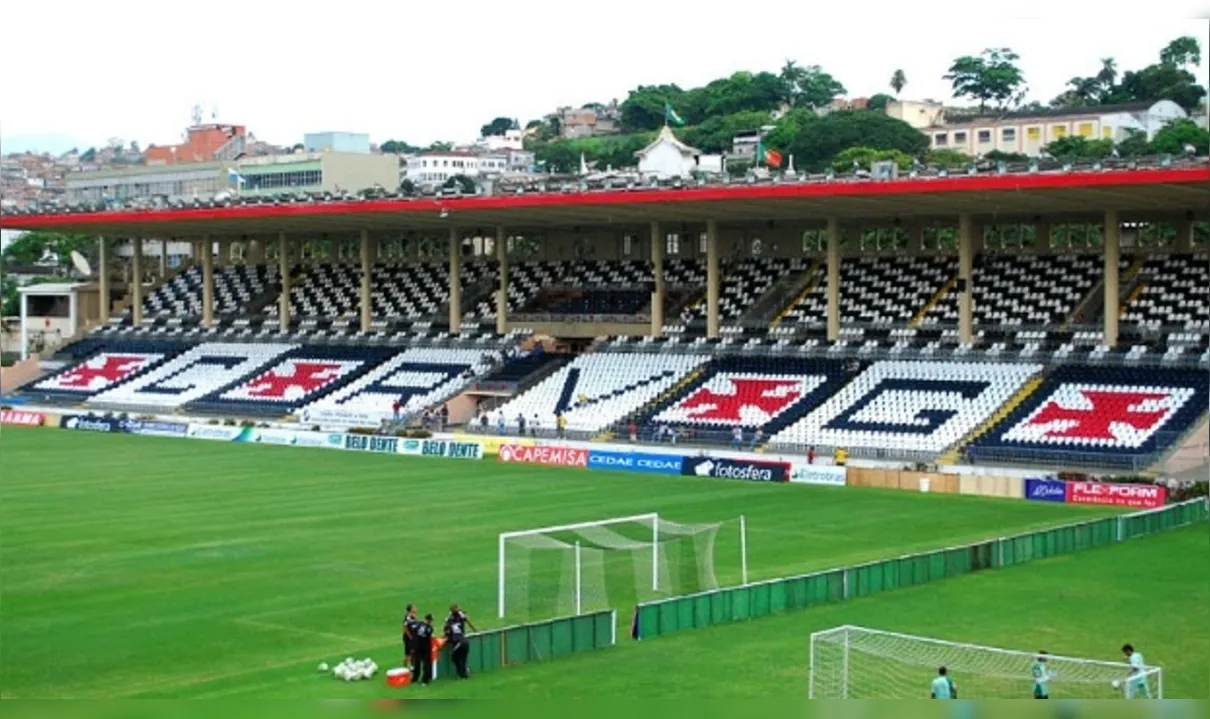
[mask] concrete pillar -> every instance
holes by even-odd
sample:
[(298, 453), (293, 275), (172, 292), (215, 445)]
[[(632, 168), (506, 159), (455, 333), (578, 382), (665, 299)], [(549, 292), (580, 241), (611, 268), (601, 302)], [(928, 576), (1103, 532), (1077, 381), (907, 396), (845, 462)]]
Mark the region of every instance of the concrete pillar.
[(362, 332), (369, 332), (372, 320), (372, 288), (371, 284), (373, 261), (371, 250), (371, 238), (368, 230), (362, 230), (360, 236), (360, 254), (361, 266), (360, 289), (360, 326)]
[(1119, 291), (1120, 223), (1119, 211), (1111, 210), (1105, 213), (1104, 222), (1104, 279), (1103, 283), (1104, 291), (1104, 345), (1111, 347), (1117, 346), (1118, 337), (1120, 304)]
[(109, 274), (108, 239), (102, 235), (98, 241), (98, 266), (97, 270), (99, 290), (99, 316), (102, 324), (107, 323), (110, 317), (110, 308), (111, 296)]
[(664, 312), (666, 301), (666, 290), (664, 276), (664, 265), (665, 245), (661, 227), (659, 222), (650, 222), (650, 240), (651, 244), (650, 253), (653, 271), (653, 291), (651, 301), (651, 337), (658, 337), (662, 335), (662, 329), (665, 323)]
[(971, 344), (973, 336), (973, 292), (972, 279), (975, 236), (975, 229), (972, 216), (966, 213), (959, 215), (958, 234), (959, 276), (959, 342)]
[(23, 361), (29, 358), (28, 316), (28, 294), (21, 292), (19, 296), (20, 339), (20, 356)]
[(282, 332), (288, 331), (290, 323), (290, 299), (291, 289), (289, 253), (289, 247), (287, 243), (286, 233), (279, 233), (278, 242), (278, 254), (279, 272), (281, 283), (281, 292), (279, 298), (279, 327)]
[(260, 265), (265, 263), (265, 245), (262, 240), (252, 239), (248, 241), (246, 249), (246, 264), (253, 265)]
[(717, 224), (716, 220), (707, 220), (707, 337), (714, 338), (719, 336), (719, 298), (720, 288), (719, 265), (719, 254)]
[(839, 301), (840, 297), (840, 227), (838, 219), (829, 217), (826, 228), (826, 259), (827, 263), (826, 306), (827, 340), (834, 343), (839, 339), (840, 323)]
[(1051, 238), (1052, 228), (1049, 220), (1042, 219), (1034, 223), (1035, 231), (1035, 236), (1036, 252), (1039, 254), (1048, 254), (1052, 252), (1052, 245)]
[(449, 250), (449, 288), (450, 292), (449, 307), (449, 316), (450, 334), (460, 333), (461, 313), (461, 254), (460, 235), (457, 228), (450, 228), (448, 242)]
[(1176, 225), (1176, 235), (1173, 249), (1178, 252), (1185, 253), (1191, 252), (1193, 248), (1194, 232), (1194, 221), (1183, 217)]
[(907, 234), (908, 232), (906, 251), (909, 256), (917, 256), (923, 254), (923, 247), (924, 225), (914, 224), (907, 227)]
[(167, 278), (168, 272), (168, 255), (169, 241), (166, 239), (161, 239), (160, 244), (159, 271), (161, 279)]
[(202, 242), (202, 322), (204, 327), (209, 328), (213, 326), (214, 294), (214, 260), (213, 243), (209, 236), (204, 236)]
[(499, 268), (499, 283), (496, 296), (496, 332), (501, 335), (507, 334), (508, 328), (508, 298), (509, 276), (509, 264), (507, 238), (504, 226), (497, 226), (495, 240), (495, 251)]
[(132, 256), (130, 278), (129, 284), (131, 292), (131, 305), (133, 322), (136, 327), (141, 324), (143, 315), (142, 310), (143, 301), (142, 284), (142, 238), (134, 238), (131, 240)]

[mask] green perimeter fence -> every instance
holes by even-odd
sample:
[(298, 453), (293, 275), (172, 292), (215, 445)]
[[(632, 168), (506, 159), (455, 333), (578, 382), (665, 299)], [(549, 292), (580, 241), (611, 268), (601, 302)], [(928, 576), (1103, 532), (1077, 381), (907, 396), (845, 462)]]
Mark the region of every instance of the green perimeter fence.
[[(473, 673), (487, 672), (513, 665), (544, 661), (565, 655), (604, 648), (616, 644), (616, 610), (605, 610), (597, 612), (490, 630), (469, 635), (468, 670)], [(436, 671), (438, 678), (455, 676), (448, 646), (439, 655)]]
[(1205, 497), (1157, 509), (1077, 523), (972, 544), (791, 577), (787, 577), (638, 604), (631, 635), (637, 639), (661, 636), (684, 630), (762, 617), (780, 612), (865, 596), (983, 570), (1013, 566), (1034, 560), (1116, 543), (1204, 521), (1210, 516), (1210, 505)]

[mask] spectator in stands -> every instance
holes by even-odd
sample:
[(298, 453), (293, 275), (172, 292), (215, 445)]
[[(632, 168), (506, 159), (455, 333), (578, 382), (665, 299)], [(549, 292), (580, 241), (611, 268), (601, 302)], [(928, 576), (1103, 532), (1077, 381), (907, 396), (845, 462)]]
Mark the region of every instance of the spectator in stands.
[(526, 420), (523, 414), (519, 413), (517, 419), (518, 430), (520, 436), (524, 437), (526, 428)]
[(537, 413), (533, 413), (531, 420), (530, 425), (531, 436), (538, 437), (541, 423), (539, 415)]
[(807, 464), (813, 464), (815, 460), (815, 450), (814, 446), (809, 446), (807, 453)]
[(497, 431), (498, 435), (503, 436), (505, 433), (506, 422), (505, 417), (502, 411), (499, 411), (497, 415), (496, 426), (497, 424)]
[(743, 428), (738, 426), (732, 430), (732, 436), (731, 449), (738, 450), (742, 449), (743, 441)]
[(834, 456), (834, 464), (837, 466), (844, 466), (847, 459), (848, 453), (846, 449), (839, 447), (835, 449)]
[(638, 441), (638, 426), (632, 419), (628, 425), (628, 430), (630, 442), (634, 443)]
[(480, 427), (482, 433), (486, 434), (488, 426), (489, 420), (488, 415), (486, 411), (480, 411), (479, 421)]
[(752, 438), (752, 442), (751, 446), (754, 451), (763, 439), (763, 433), (761, 429), (757, 428), (754, 432)]
[(577, 398), (577, 406), (585, 406), (588, 402), (588, 398), (586, 394), (580, 394)]
[(556, 433), (558, 438), (562, 440), (566, 438), (566, 428), (567, 422), (566, 417), (561, 411), (556, 418)]
[(402, 403), (397, 399), (392, 402), (392, 410), (394, 419), (397, 421), (401, 418)]
[(444, 431), (447, 426), (448, 428), (449, 420), (449, 410), (448, 405), (443, 405), (440, 411), (440, 431)]

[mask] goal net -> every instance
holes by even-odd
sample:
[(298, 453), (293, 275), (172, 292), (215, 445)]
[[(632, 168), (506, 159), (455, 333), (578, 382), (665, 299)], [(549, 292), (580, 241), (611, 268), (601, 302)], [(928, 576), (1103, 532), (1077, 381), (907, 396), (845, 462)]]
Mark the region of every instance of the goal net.
[(746, 576), (746, 544), (743, 520), (705, 524), (682, 524), (662, 519), (657, 513), (506, 533), (499, 535), (499, 617), (519, 622), (584, 613), (646, 601), (659, 597), (692, 593), (720, 587), (715, 565), (720, 533), (729, 524), (738, 530), (723, 552), (730, 558), (738, 554)]
[(844, 626), (811, 634), (809, 697), (815, 699), (929, 699), (931, 682), (939, 676), (939, 668), (945, 666), (960, 699), (1032, 699), (1039, 678), (1049, 697), (1059, 699), (1162, 698), (1162, 670), (1156, 667), (1134, 668), (1126, 663), (1074, 658), (980, 646), (851, 626)]

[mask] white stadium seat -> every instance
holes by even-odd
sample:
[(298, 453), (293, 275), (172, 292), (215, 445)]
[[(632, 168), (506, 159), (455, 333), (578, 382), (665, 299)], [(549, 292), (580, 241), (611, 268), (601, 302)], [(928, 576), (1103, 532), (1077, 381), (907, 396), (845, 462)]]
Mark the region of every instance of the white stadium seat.
[(959, 441), (985, 421), (1031, 377), (1041, 372), (1041, 365), (970, 362), (915, 362), (885, 361), (875, 363), (807, 416), (773, 436), (771, 444), (855, 448), (879, 448), (897, 451), (941, 452)]
[(492, 417), (503, 415), (507, 426), (516, 429), (518, 416), (523, 416), (528, 423), (536, 414), (543, 427), (552, 428), (559, 412), (563, 411), (570, 431), (597, 432), (613, 424), (657, 397), (694, 369), (706, 363), (709, 358), (700, 356), (617, 353), (599, 353), (582, 356), (518, 397), (503, 405)]

